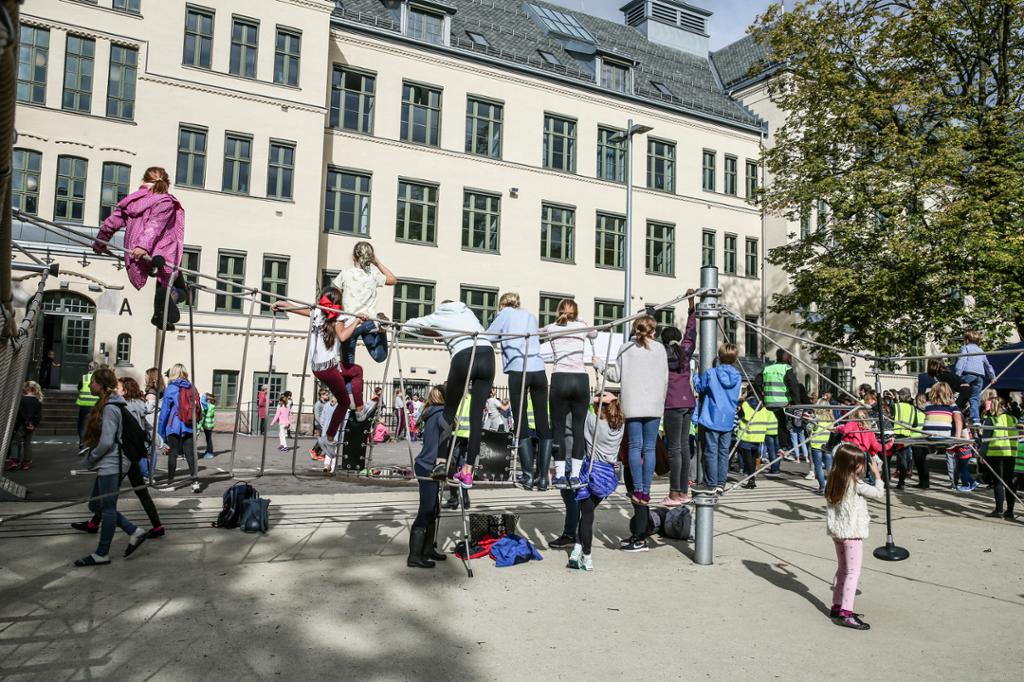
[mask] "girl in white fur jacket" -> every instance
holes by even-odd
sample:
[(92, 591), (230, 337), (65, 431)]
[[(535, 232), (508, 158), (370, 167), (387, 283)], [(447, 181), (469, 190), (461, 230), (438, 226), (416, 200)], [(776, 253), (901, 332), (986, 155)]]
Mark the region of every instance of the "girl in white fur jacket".
[(882, 499), (884, 490), (877, 457), (872, 457), (870, 464), (875, 483), (871, 486), (863, 481), (865, 453), (854, 445), (846, 443), (836, 449), (832, 466), (825, 488), (825, 496), (827, 504), (827, 530), (834, 542), (838, 563), (833, 592), (833, 603), (830, 616), (837, 625), (860, 630), (869, 630), (869, 625), (861, 620), (859, 615), (852, 611), (860, 575), (863, 556), (863, 540), (868, 537), (870, 521), (866, 498)]

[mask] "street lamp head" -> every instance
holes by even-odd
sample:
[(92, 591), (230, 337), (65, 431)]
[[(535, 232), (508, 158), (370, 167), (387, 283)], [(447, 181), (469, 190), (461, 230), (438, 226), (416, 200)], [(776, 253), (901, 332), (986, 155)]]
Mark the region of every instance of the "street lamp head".
[(654, 129), (650, 126), (635, 124), (630, 128), (629, 133), (631, 135), (644, 134), (652, 131)]
[(638, 124), (633, 124), (628, 130), (617, 132), (608, 138), (608, 142), (615, 144), (620, 143), (638, 134), (643, 134), (651, 131), (654, 129), (649, 126)]

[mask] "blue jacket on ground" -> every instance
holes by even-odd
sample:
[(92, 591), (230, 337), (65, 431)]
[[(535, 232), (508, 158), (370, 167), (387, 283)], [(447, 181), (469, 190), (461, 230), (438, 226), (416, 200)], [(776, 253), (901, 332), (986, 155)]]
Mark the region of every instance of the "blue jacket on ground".
[(518, 535), (510, 534), (500, 539), (491, 547), (490, 554), (495, 559), (496, 567), (506, 567), (532, 560), (542, 560), (543, 558), (531, 543)]
[[(160, 409), (160, 416), (158, 431), (160, 438), (165, 441), (169, 435), (192, 435), (193, 429), (182, 423), (178, 416), (179, 395), (182, 390), (192, 390), (192, 385), (189, 381), (182, 379), (176, 379), (166, 387)], [(196, 419), (202, 420), (202, 412), (197, 410)]]
[(739, 371), (733, 365), (720, 365), (697, 375), (694, 384), (699, 396), (697, 423), (705, 428), (721, 432), (731, 431), (739, 398), (741, 379)]
[(451, 427), (444, 419), (444, 407), (440, 405), (430, 405), (424, 413), (421, 440), (422, 444), (420, 453), (415, 457), (415, 467), (419, 475), (429, 475), (439, 455), (447, 458), (447, 450), (444, 449), (451, 432)]

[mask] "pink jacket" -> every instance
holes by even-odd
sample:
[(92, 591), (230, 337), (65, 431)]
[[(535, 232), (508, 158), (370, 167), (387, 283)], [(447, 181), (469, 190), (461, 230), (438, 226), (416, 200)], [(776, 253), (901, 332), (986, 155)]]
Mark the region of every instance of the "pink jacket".
[[(171, 194), (154, 194), (146, 186), (142, 186), (119, 202), (113, 212), (104, 222), (93, 245), (94, 252), (100, 253), (107, 252), (106, 244), (119, 229), (126, 228), (124, 244), (129, 253), (138, 246), (146, 250), (150, 256), (163, 256), (167, 264), (158, 276), (158, 281), (165, 286), (169, 285), (172, 268), (180, 264), (183, 252), (184, 234), (184, 211), (177, 199)], [(143, 288), (148, 278), (149, 264), (145, 261), (136, 260), (126, 253), (125, 260), (129, 281), (138, 291)]]
[(866, 453), (880, 455), (882, 454), (882, 446), (874, 432), (868, 431), (858, 422), (849, 421), (841, 424), (836, 427), (836, 431), (841, 437), (842, 442), (851, 444), (857, 447)]
[(281, 405), (279, 404), (275, 412), (275, 415), (271, 423), (272, 425), (277, 424), (286, 427), (291, 427), (291, 414), (287, 405)]

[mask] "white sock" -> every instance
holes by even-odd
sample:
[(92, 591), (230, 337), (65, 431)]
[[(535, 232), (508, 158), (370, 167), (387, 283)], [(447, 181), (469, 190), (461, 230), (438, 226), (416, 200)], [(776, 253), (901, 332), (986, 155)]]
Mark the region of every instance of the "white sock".
[(571, 477), (579, 477), (583, 464), (583, 460), (579, 459), (571, 459)]
[(110, 563), (110, 558), (107, 556), (99, 555), (94, 552), (91, 556), (96, 563)]
[(566, 465), (564, 460), (555, 462), (555, 478), (563, 478), (565, 475), (565, 471)]

